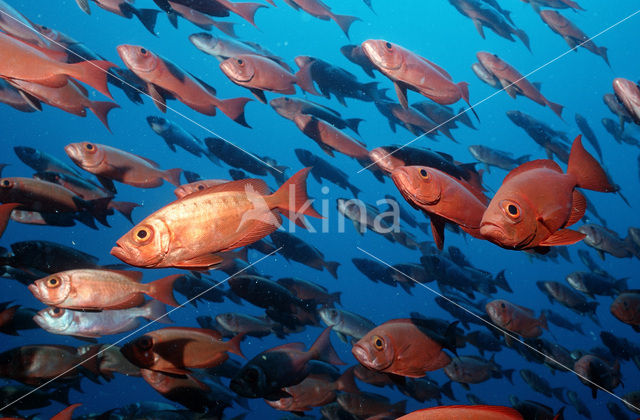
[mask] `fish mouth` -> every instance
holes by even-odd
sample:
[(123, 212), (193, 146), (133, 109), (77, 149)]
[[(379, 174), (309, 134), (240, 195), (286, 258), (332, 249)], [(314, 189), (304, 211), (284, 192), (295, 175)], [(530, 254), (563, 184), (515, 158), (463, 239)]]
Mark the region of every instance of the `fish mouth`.
[(64, 147), (65, 152), (69, 157), (70, 159), (76, 163), (81, 162), (81, 157), (77, 147), (73, 144), (69, 144)]
[(362, 43), (361, 46), (364, 53), (375, 65), (387, 68), (383, 64), (381, 55), (378, 53), (378, 49), (375, 41), (371, 40), (367, 40)]
[(130, 259), (126, 252), (126, 251), (120, 244), (116, 243), (116, 246), (112, 247), (110, 254), (123, 261), (124, 262), (128, 263)]
[(35, 297), (39, 300), (41, 300), (41, 296), (40, 292), (38, 288), (35, 284), (31, 284), (28, 286), (28, 290), (31, 291), (34, 296)]
[(373, 362), (372, 364), (369, 358), (368, 353), (361, 345), (356, 344), (352, 349), (352, 353), (354, 356), (359, 362), (367, 367), (373, 367)]
[(220, 67), (224, 74), (230, 79), (235, 82), (242, 83), (246, 83), (251, 81), (254, 75), (242, 76), (235, 74), (234, 69), (233, 60), (237, 59), (233, 57), (227, 59), (220, 63)]
[(489, 222), (482, 222), (480, 226), (480, 234), (487, 239), (496, 240), (505, 236), (505, 232), (503, 228), (495, 223)]

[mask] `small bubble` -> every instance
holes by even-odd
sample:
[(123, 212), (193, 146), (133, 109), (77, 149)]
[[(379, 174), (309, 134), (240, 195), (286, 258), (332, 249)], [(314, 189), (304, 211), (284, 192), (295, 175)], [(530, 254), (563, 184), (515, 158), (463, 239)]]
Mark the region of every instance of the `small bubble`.
[(330, 190), (329, 187), (325, 186), (324, 185), (321, 189), (321, 193), (326, 195), (327, 194), (328, 194)]

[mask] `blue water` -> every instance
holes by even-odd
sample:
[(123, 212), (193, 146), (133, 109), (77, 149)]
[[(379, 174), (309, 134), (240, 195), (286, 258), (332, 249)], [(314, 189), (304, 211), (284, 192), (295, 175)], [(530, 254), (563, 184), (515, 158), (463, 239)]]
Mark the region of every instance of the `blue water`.
[[(452, 154), (460, 162), (472, 162), (467, 145), (480, 144), (544, 159), (544, 152), (504, 115), (507, 110), (518, 109), (544, 121), (573, 137), (579, 133), (572, 120), (576, 112), (587, 117), (603, 148), (606, 167), (633, 206), (629, 209), (616, 194), (587, 193), (611, 228), (624, 236), (628, 227), (639, 223), (638, 150), (628, 145), (618, 145), (599, 123), (602, 117), (612, 117), (602, 101), (615, 76), (637, 80), (640, 60), (635, 49), (640, 15), (628, 20), (594, 40), (608, 48), (613, 71), (600, 58), (582, 49), (554, 60), (569, 49), (563, 40), (546, 26), (525, 2), (502, 0), (502, 7), (512, 11), (513, 22), (530, 35), (532, 54), (519, 42), (511, 43), (486, 30), (487, 40), (480, 39), (471, 21), (459, 14), (447, 1), (374, 1), (375, 15), (360, 1), (329, 1), (336, 13), (356, 15), (363, 20), (352, 25), (350, 43), (335, 23), (320, 21), (277, 1), (278, 7), (259, 10), (255, 16), (259, 30), (233, 15), (239, 37), (257, 42), (293, 64), (296, 55), (312, 55), (350, 70), (362, 81), (370, 81), (364, 73), (340, 54), (339, 47), (377, 37), (395, 42), (439, 64), (449, 71), (455, 81), (469, 81), (472, 104), (496, 92), (476, 78), (471, 69), (477, 50), (497, 53), (524, 74), (544, 65), (529, 80), (542, 82), (542, 94), (566, 107), (563, 123), (549, 110), (521, 97), (515, 101), (503, 92), (475, 107), (481, 119), (476, 132), (463, 125), (453, 134), (462, 144), (455, 144), (440, 135), (438, 143), (423, 138), (412, 145), (430, 147)], [(275, 278), (294, 276), (318, 282), (332, 291), (342, 291), (342, 307), (366, 316), (378, 324), (417, 311), (430, 317), (452, 318), (435, 304), (432, 292), (416, 286), (411, 297), (401, 289), (369, 282), (351, 263), (351, 258), (365, 258), (358, 246), (391, 264), (418, 261), (420, 254), (389, 242), (372, 232), (360, 237), (348, 224), (345, 233), (337, 232), (336, 199), (348, 193), (330, 184), (329, 194), (321, 194), (320, 185), (310, 179), (308, 189), (312, 196), (326, 201), (324, 213), (331, 228), (329, 233), (296, 232), (300, 237), (323, 251), (327, 260), (342, 262), (338, 279), (274, 255), (257, 264), (256, 269)], [(226, 178), (228, 167), (219, 167), (180, 150), (174, 154), (148, 126), (145, 117), (160, 114), (147, 97), (143, 106), (131, 104), (119, 89), (110, 88), (120, 107), (110, 114), (111, 135), (92, 114), (83, 119), (47, 106), (43, 113), (22, 113), (2, 105), (2, 142), (5, 152), (0, 160), (11, 165), (4, 171), (7, 176), (30, 176), (31, 171), (12, 154), (13, 145), (31, 146), (65, 159), (63, 147), (70, 142), (85, 141), (108, 144), (156, 160), (162, 168), (178, 167), (194, 171), (206, 178)], [(93, 6), (92, 16), (84, 15), (72, 0), (49, 1), (11, 0), (11, 4), (31, 20), (66, 33), (113, 62), (122, 65), (114, 47), (124, 43), (140, 45), (169, 59), (217, 88), (219, 98), (250, 96), (248, 91), (231, 83), (221, 72), (215, 59), (198, 51), (186, 38), (200, 29), (181, 19), (179, 30), (172, 28), (164, 15), (159, 17), (155, 38), (135, 20), (126, 20)], [(475, 266), (494, 272), (504, 269), (514, 294), (500, 292), (495, 296), (535, 309), (549, 308), (584, 326), (585, 336), (551, 326), (542, 336), (572, 349), (600, 346), (599, 330), (609, 330), (638, 344), (637, 334), (609, 314), (610, 298), (598, 297), (598, 316), (603, 328), (557, 304), (550, 304), (534, 284), (538, 280), (562, 281), (569, 272), (584, 269), (577, 256), (577, 249), (589, 249), (582, 243), (569, 248), (574, 263), (533, 260), (524, 253), (508, 252), (489, 243), (448, 233), (445, 244), (459, 246)], [(301, 167), (292, 149), (304, 147), (321, 156), (322, 151), (290, 122), (278, 116), (269, 106), (253, 101), (245, 110), (251, 129), (241, 127), (222, 115), (206, 117), (174, 101), (171, 106), (195, 121), (252, 153), (271, 156), (290, 168), (289, 175)], [(71, 228), (36, 227), (11, 223), (0, 242), (3, 247), (20, 240), (50, 239), (96, 255), (104, 264), (120, 262), (108, 254), (117, 239), (132, 227), (119, 215), (110, 218), (111, 228), (90, 229), (80, 224)], [(100, 412), (142, 400), (165, 401), (140, 378), (117, 376), (114, 381), (100, 385), (83, 380), (83, 393), (71, 392), (71, 401), (85, 404), (76, 413)], [(394, 134), (372, 104), (347, 99), (348, 108), (322, 98), (311, 97), (340, 111), (346, 117), (364, 117), (360, 133), (368, 148), (411, 141), (414, 137), (401, 128)], [(506, 348), (495, 356), (503, 368), (530, 369), (546, 377), (554, 386), (575, 390), (597, 419), (609, 417), (605, 404), (615, 399), (602, 393), (593, 401), (589, 390), (571, 373), (550, 374), (549, 368), (527, 362), (513, 351)], [(594, 35), (637, 10), (637, 1), (617, 0), (615, 4), (593, 0), (581, 0), (586, 12), (561, 11), (589, 35)], [(503, 379), (472, 386), (470, 391), (491, 404), (509, 405), (509, 395), (536, 400), (559, 410), (561, 403), (533, 392), (515, 373), (513, 386)], [(351, 159), (339, 154), (330, 162), (348, 172), (351, 182), (363, 190), (362, 200), (372, 203), (389, 193), (400, 197), (390, 179), (383, 186)], [(174, 199), (171, 185), (155, 189), (140, 189), (118, 184), (118, 200), (139, 202), (144, 206), (133, 211), (136, 222)], [(247, 303), (240, 307), (227, 302), (220, 304), (189, 305), (171, 315), (178, 326), (197, 326), (195, 316), (233, 311), (261, 315), (263, 311)], [(19, 337), (3, 337), (0, 351), (26, 344), (58, 343), (79, 346), (83, 342), (38, 330), (22, 331)], [(309, 346), (322, 330), (314, 327), (284, 340), (247, 338), (241, 346), (248, 359), (264, 350), (286, 342), (303, 341)], [(630, 277), (629, 288), (637, 288), (638, 261), (608, 257), (601, 264), (613, 277)], [(8, 280), (4, 282), (2, 299), (41, 309), (41, 305), (22, 284)], [(638, 369), (632, 363), (622, 362), (623, 386), (614, 390), (619, 395), (640, 388)], [(254, 400), (247, 419), (281, 418), (285, 413), (273, 410), (261, 400)], [(171, 111), (166, 116), (202, 139), (210, 134)], [(490, 189), (496, 191), (506, 171), (494, 170), (483, 179)], [(356, 363), (348, 346), (333, 337), (332, 342), (348, 365)], [(385, 393), (393, 402), (408, 398), (395, 391), (370, 387), (360, 382), (362, 390)], [(153, 280), (176, 271), (147, 270), (145, 280)], [(452, 387), (459, 401), (464, 404), (466, 392), (457, 384)], [(377, 80), (395, 97), (391, 83), (377, 73)], [(63, 408), (57, 403), (40, 412), (47, 417)], [(436, 404), (432, 401), (423, 405), (409, 399), (408, 411)], [(442, 385), (447, 379), (442, 371), (428, 374)], [(565, 418), (580, 418), (572, 407), (566, 407)], [(430, 240), (430, 233), (412, 230), (420, 240)], [(113, 343), (124, 335), (101, 338), (101, 343)], [(151, 1), (138, 0), (137, 7), (155, 7)], [(235, 407), (226, 411), (230, 417), (245, 410)], [(467, 346), (460, 354), (475, 354), (475, 348)], [(425, 99), (409, 93), (410, 103)], [(214, 279), (224, 280), (224, 273), (212, 272)], [(262, 256), (250, 250), (251, 262)], [(275, 188), (271, 176), (265, 180)]]

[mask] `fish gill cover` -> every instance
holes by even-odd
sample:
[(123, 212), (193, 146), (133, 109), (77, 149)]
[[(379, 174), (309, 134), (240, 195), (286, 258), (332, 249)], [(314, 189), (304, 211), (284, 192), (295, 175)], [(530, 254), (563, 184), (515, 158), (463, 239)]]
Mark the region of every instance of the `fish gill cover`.
[(638, 38), (638, 6), (634, 1), (504, 0), (361, 1), (87, 0), (46, 2), (0, 0), (0, 91), (3, 155), (0, 159), (0, 272), (4, 282), (0, 311), (0, 415), (21, 418), (258, 418), (461, 418), (470, 419), (635, 418), (640, 412), (640, 351), (639, 218), (640, 61), (631, 42)]

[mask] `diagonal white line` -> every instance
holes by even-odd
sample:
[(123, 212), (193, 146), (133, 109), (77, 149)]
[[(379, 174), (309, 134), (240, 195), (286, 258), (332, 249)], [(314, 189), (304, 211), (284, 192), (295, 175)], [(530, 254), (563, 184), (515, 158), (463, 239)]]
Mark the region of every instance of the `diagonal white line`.
[(522, 344), (531, 350), (539, 354), (571, 372), (583, 380), (612, 396), (625, 404), (638, 410), (640, 410), (640, 408), (635, 406), (628, 401), (618, 396), (582, 375), (571, 368), (566, 366), (548, 355), (531, 346), (522, 340), (517, 336), (485, 319), (430, 287), (420, 282), (381, 259), (358, 246), (357, 249), (374, 259), (390, 268), (440, 297), (488, 325), (514, 340)]
[(20, 397), (0, 408), (0, 412), (16, 403), (60, 378), (92, 359), (99, 356), (106, 351), (131, 337), (141, 331), (156, 323), (161, 319), (168, 316), (174, 312), (228, 281), (228, 280), (254, 266), (265, 259), (273, 255), (283, 248), (282, 246), (277, 249), (264, 256), (252, 263), (248, 265), (232, 275), (219, 282), (193, 297), (159, 317), (128, 334), (124, 337), (109, 345), (95, 354), (54, 377), (41, 385), (31, 390)]
[[(426, 132), (416, 137), (412, 140), (406, 143), (400, 147), (374, 161), (370, 164), (357, 171), (357, 173), (360, 173), (374, 165), (379, 161), (392, 155), (427, 135), (435, 131), (439, 128), (456, 119), (456, 118), (490, 99), (514, 85), (565, 56), (574, 51), (574, 49), (570, 49), (549, 61), (526, 74), (517, 80), (495, 92), (483, 99), (467, 108), (440, 124)], [(587, 43), (600, 36), (631, 18), (640, 13), (640, 8), (638, 10), (629, 15), (584, 41), (578, 44), (575, 48), (582, 46)]]
[(139, 89), (118, 76), (103, 69), (96, 65), (90, 60), (69, 49), (64, 45), (47, 36), (37, 31), (32, 27), (24, 23), (2, 10), (0, 10), (1, 13), (19, 23), (33, 32), (45, 38), (49, 41), (62, 48), (69, 53), (92, 65), (101, 71), (116, 79), (141, 94), (146, 96), (159, 105), (163, 105), (168, 109), (195, 125), (226, 142), (228, 144), (243, 152), (264, 165), (280, 173), (284, 173), (280, 169), (276, 168), (250, 152), (233, 143), (215, 132), (192, 119), (188, 117), (176, 109), (157, 100), (147, 93)]

